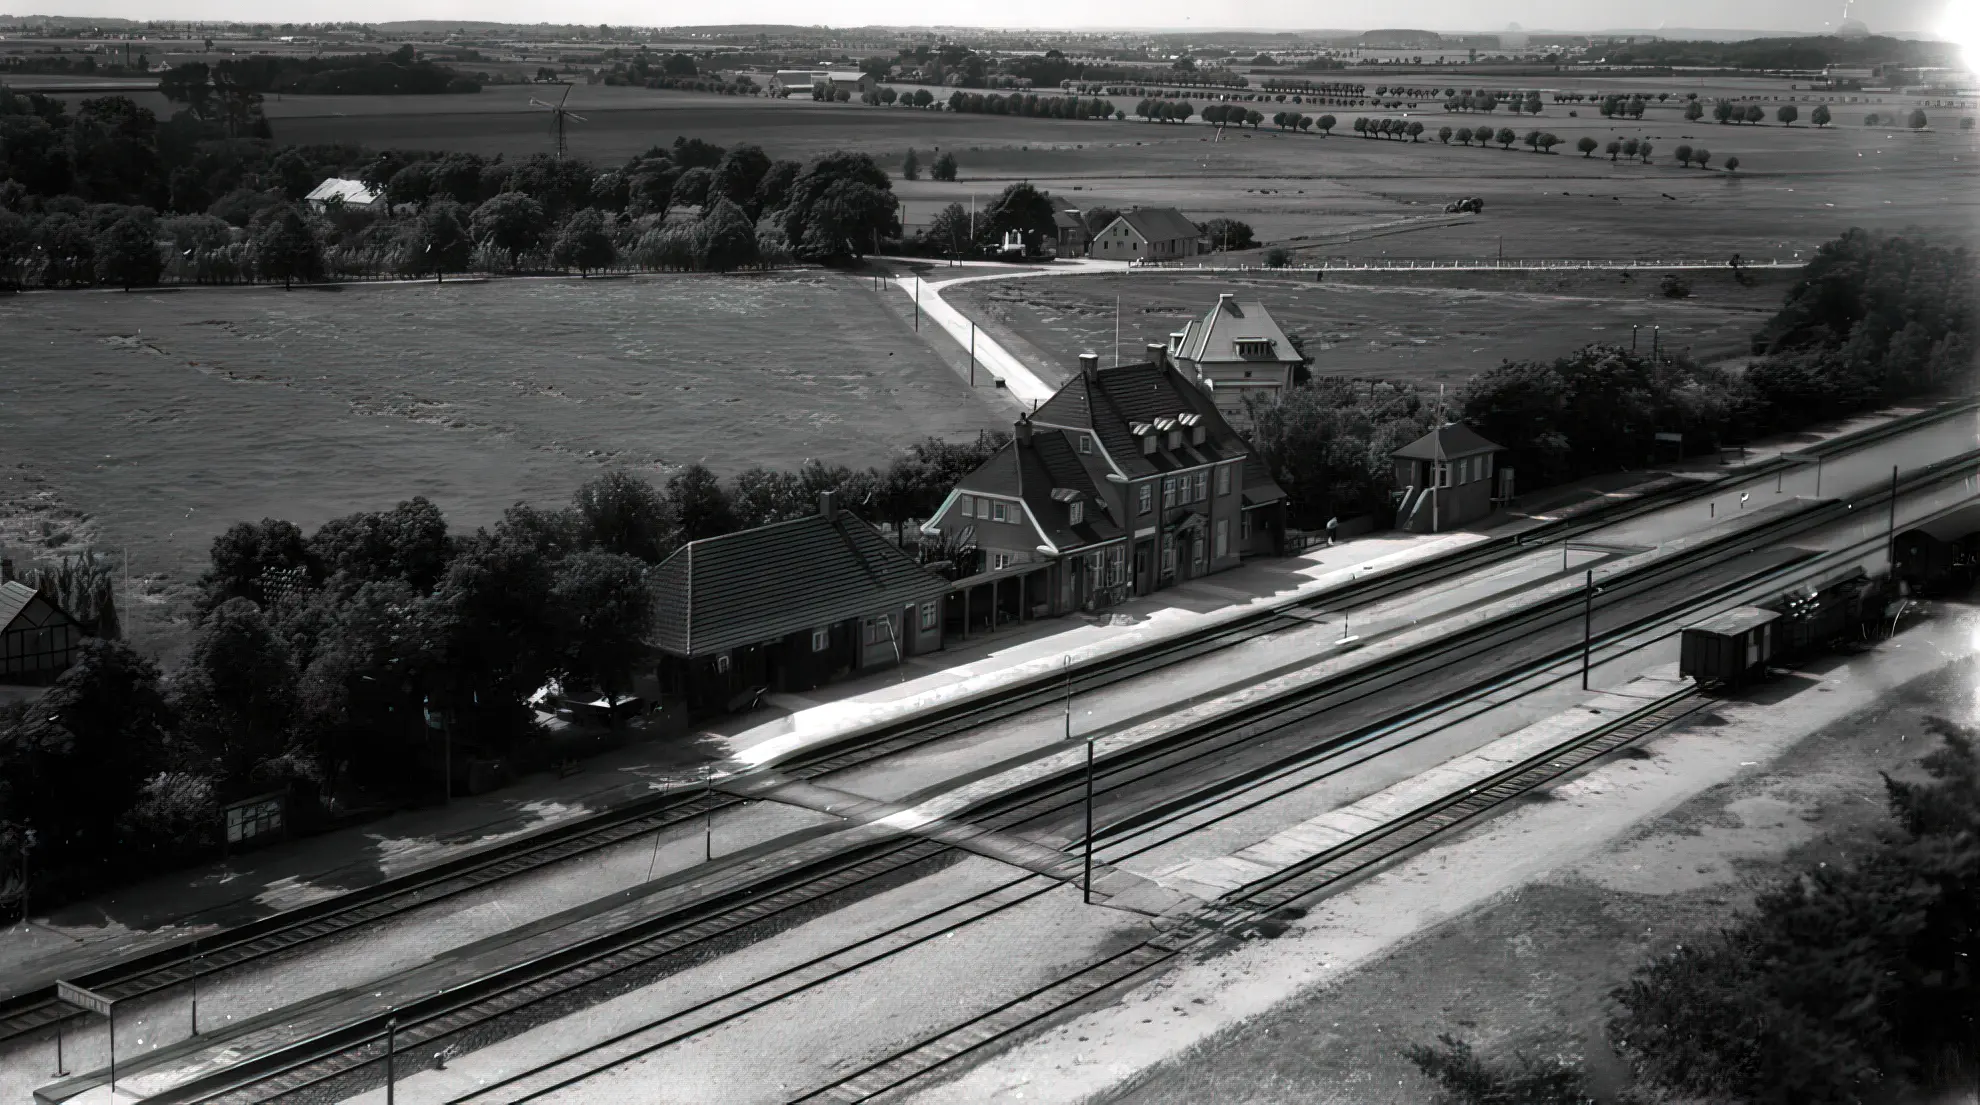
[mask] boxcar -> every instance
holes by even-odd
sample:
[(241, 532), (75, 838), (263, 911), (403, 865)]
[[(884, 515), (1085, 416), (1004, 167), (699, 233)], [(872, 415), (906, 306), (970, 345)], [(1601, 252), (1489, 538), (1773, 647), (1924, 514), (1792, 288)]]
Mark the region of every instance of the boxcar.
[(1680, 671), (1682, 676), (1694, 679), (1701, 685), (1737, 685), (1762, 672), (1767, 662), (1773, 658), (1776, 641), (1775, 623), (1782, 617), (1777, 611), (1744, 605), (1683, 629), (1681, 638)]

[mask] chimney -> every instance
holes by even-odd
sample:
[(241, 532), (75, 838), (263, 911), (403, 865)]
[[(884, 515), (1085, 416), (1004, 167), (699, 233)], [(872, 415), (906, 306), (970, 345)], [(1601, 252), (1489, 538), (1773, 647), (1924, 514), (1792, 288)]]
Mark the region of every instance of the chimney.
[(1234, 293), (1227, 292), (1219, 294), (1218, 309), (1236, 313), (1235, 297)]
[(1020, 418), (1014, 425), (1014, 437), (1016, 442), (1022, 445), (1030, 442), (1032, 435), (1032, 426), (1028, 418)]
[(9, 558), (0, 557), (0, 584), (12, 581), (14, 577), (14, 562)]
[(1090, 378), (1097, 374), (1099, 367), (1099, 354), (1090, 352), (1079, 354), (1078, 361), (1082, 375)]
[(820, 491), (818, 498), (819, 516), (828, 521), (836, 521), (838, 509), (837, 502), (837, 493), (832, 490)]
[(1167, 359), (1167, 347), (1162, 343), (1151, 342), (1146, 345), (1147, 352), (1150, 362), (1158, 366), (1166, 367)]

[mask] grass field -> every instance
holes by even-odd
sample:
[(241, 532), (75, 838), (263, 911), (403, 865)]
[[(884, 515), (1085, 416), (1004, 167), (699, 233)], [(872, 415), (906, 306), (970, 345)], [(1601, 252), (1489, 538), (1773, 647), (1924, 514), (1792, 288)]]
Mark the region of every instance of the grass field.
[[(349, 511), (386, 507), (415, 493), (432, 497), (457, 529), (486, 524), (514, 501), (563, 502), (578, 483), (611, 464), (663, 477), (675, 466), (699, 460), (727, 474), (755, 464), (794, 466), (809, 457), (861, 466), (884, 461), (894, 448), (928, 433), (961, 436), (1004, 423), (860, 279), (823, 274), (802, 276), (517, 281), (357, 287), (287, 293), (277, 289), (32, 295), (0, 300), (0, 331), (10, 335), (6, 372), (0, 372), (0, 546), (50, 555), (85, 544), (130, 552), (132, 570), (168, 600), (201, 565), (214, 534), (234, 520), (277, 516), (308, 526)], [(171, 633), (140, 618), (137, 633)]]
[(1396, 274), (1330, 276), (1323, 282), (1249, 274), (1233, 275), (1157, 272), (974, 283), (946, 291), (945, 297), (982, 322), (1001, 343), (1013, 340), (1035, 362), (1068, 373), (1081, 352), (1094, 351), (1113, 364), (1117, 296), (1122, 360), (1143, 360), (1146, 343), (1159, 342), (1207, 309), (1221, 291), (1259, 300), (1288, 331), (1305, 339), (1315, 373), (1402, 380), (1454, 387), (1507, 359), (1554, 357), (1589, 342), (1629, 343), (1634, 324), (1647, 351), (1655, 326), (1670, 349), (1687, 349), (1702, 360), (1720, 360), (1745, 354), (1750, 334), (1777, 306), (1786, 274), (1764, 273), (1753, 287), (1741, 287), (1726, 273), (1691, 274), (1695, 295), (1678, 301), (1659, 295), (1657, 272), (1636, 273), (1626, 280), (1616, 273), (1478, 274), (1469, 280)]

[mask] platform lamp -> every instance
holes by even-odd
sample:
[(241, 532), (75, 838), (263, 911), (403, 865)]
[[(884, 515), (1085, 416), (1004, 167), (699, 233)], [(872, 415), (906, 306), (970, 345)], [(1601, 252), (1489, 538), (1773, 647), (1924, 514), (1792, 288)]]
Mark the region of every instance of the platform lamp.
[[(1584, 691), (1590, 689), (1590, 671), (1592, 659), (1592, 607), (1594, 597), (1603, 590), (1595, 586), (1593, 580), (1593, 568), (1588, 568), (1585, 573), (1584, 592), (1584, 634), (1581, 671), (1581, 686)], [(1563, 565), (1565, 569), (1569, 551), (1611, 553), (1615, 550), (1602, 546), (1570, 543), (1563, 543)]]

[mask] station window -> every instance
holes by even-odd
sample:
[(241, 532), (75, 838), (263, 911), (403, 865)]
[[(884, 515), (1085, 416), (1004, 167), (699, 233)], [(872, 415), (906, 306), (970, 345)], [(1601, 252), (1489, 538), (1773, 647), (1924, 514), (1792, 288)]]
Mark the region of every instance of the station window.
[(1176, 506), (1176, 480), (1171, 477), (1163, 479), (1162, 486), (1162, 504), (1165, 510)]
[(974, 502), (974, 498), (970, 495), (965, 494), (959, 496), (958, 502), (958, 506), (961, 516), (967, 518), (973, 516)]
[(1005, 522), (1009, 521), (1009, 510), (1008, 505), (1000, 501), (992, 503), (992, 517), (994, 521), (1001, 522)]
[(1205, 471), (1199, 471), (1194, 478), (1195, 487), (1193, 501), (1205, 501), (1208, 497), (1208, 487), (1209, 473)]
[(1009, 567), (1013, 559), (1009, 553), (992, 553), (992, 570), (1000, 570)]
[(1219, 496), (1228, 495), (1232, 490), (1231, 466), (1225, 465), (1217, 468), (1217, 478), (1216, 489)]
[(1142, 483), (1138, 489), (1138, 499), (1139, 513), (1146, 514), (1153, 509), (1153, 485), (1149, 483)]
[(1069, 524), (1076, 525), (1081, 524), (1084, 519), (1084, 504), (1080, 502), (1073, 502), (1068, 505), (1068, 514)]
[(1215, 527), (1215, 538), (1214, 555), (1218, 558), (1223, 558), (1229, 555), (1229, 523), (1227, 519), (1217, 521)]
[(828, 650), (830, 634), (828, 628), (816, 628), (811, 631), (811, 648), (813, 652), (822, 652)]
[(1090, 455), (1093, 451), (1093, 441), (1091, 436), (1086, 434), (1079, 435), (1078, 451), (1082, 454)]
[(929, 601), (920, 605), (920, 629), (925, 630), (931, 630), (937, 627), (939, 620), (939, 608), (937, 602)]

